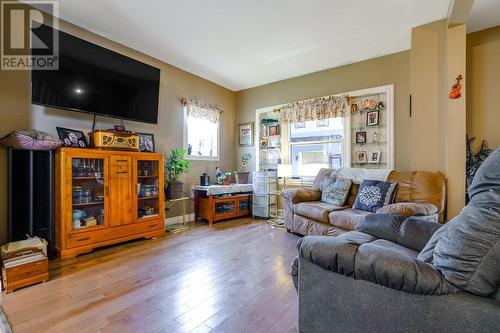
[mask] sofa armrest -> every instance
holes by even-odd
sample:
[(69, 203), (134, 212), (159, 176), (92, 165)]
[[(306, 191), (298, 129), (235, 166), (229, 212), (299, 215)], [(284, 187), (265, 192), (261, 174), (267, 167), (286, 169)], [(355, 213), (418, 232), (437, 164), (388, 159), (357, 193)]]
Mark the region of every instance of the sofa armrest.
[(357, 250), (360, 244), (370, 242), (377, 239), (370, 235), (354, 231), (349, 232), (337, 237), (311, 236), (307, 236), (299, 240), (297, 245), (299, 252), (299, 256), (325, 269), (330, 270), (348, 276), (353, 276), (354, 272), (354, 261)]
[(415, 294), (428, 295), (444, 295), (453, 293), (459, 290), (453, 285), (445, 279), (444, 275), (431, 265), (401, 252), (373, 244), (364, 244), (359, 247), (356, 255), (355, 264), (355, 279), (368, 281), (374, 283), (393, 289)]
[(366, 216), (362, 223), (355, 229), (358, 231), (363, 232), (388, 241), (394, 242), (417, 251), (421, 251), (432, 236), (442, 225), (434, 222), (425, 221), (415, 217), (406, 218), (402, 216), (391, 214), (381, 214), (377, 213)]
[(321, 191), (312, 189), (302, 188), (293, 188), (291, 189), (286, 189), (281, 192), (281, 196), (286, 200), (290, 201), (294, 204), (301, 202), (317, 201), (321, 199)]

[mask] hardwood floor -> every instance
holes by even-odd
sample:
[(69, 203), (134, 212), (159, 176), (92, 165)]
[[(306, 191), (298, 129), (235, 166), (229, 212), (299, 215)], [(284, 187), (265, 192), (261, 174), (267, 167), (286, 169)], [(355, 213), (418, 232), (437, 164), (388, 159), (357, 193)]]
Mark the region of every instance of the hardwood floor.
[(210, 227), (204, 224), (183, 233), (170, 235), (154, 240), (137, 241), (101, 249), (65, 262), (52, 261), (50, 265), (50, 281), (0, 296), (0, 303), (15, 333), (20, 332), (281, 332), (297, 332), (297, 295), (289, 274), (291, 260), (296, 254), (296, 242), (298, 238), (282, 229), (273, 229), (262, 220), (241, 219), (232, 221), (220, 222)]

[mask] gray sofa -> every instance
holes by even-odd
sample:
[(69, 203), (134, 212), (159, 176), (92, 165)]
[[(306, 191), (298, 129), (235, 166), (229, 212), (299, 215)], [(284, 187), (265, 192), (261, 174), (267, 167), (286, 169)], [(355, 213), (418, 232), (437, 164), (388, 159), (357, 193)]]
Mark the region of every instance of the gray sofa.
[(407, 219), (393, 215), (375, 214), (365, 220), (356, 231), (347, 232), (338, 237), (306, 236), (298, 241), (299, 254), (292, 265), (292, 276), (299, 295), (299, 332), (308, 332), (500, 332), (500, 150), (497, 149), (480, 167), (469, 190), (471, 201), (458, 216), (442, 226), (438, 224), (411, 218)]

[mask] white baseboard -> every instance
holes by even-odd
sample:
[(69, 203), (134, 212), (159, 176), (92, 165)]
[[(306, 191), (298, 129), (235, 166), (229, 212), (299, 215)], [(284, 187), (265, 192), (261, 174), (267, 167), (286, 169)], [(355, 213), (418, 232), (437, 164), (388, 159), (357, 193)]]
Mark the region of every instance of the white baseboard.
[[(183, 221), (182, 215), (178, 215), (180, 216), (176, 216), (165, 219), (165, 227), (166, 225), (182, 223)], [(194, 221), (195, 215), (196, 214), (192, 213), (190, 214), (186, 214), (186, 222), (189, 222)]]

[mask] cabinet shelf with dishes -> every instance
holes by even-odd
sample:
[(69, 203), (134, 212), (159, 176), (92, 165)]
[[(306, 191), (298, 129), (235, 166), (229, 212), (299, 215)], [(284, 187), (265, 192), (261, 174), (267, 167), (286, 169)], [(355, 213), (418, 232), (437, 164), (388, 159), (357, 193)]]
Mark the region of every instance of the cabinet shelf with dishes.
[[(89, 252), (94, 248), (136, 238), (150, 238), (162, 235), (164, 231), (164, 217), (163, 186), (159, 187), (158, 184), (163, 184), (163, 156), (159, 154), (105, 150), (61, 148), (56, 151), (56, 205), (55, 209), (56, 227), (56, 248), (61, 259), (71, 258), (79, 254)], [(141, 223), (147, 214), (147, 223)]]

